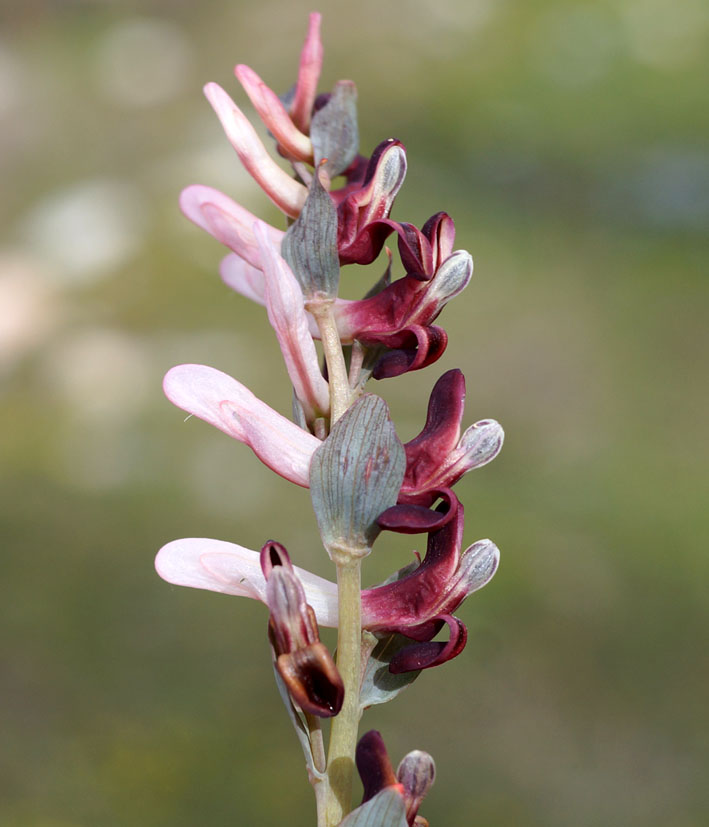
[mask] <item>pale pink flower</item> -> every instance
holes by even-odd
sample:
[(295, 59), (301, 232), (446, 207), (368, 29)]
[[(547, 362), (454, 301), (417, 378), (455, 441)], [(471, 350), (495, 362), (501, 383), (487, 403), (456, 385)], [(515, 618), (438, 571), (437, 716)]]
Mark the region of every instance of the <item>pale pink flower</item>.
[[(260, 247), (255, 238), (253, 228), (257, 217), (224, 194), (213, 188), (201, 185), (190, 185), (181, 192), (179, 204), (184, 215), (199, 227), (207, 232), (252, 266), (262, 269)], [(279, 251), (284, 232), (262, 222), (270, 245)]]
[(307, 487), (309, 483), (309, 468), (312, 455), (321, 442), (317, 438), (271, 408), (235, 379), (215, 369), (206, 366), (186, 364), (174, 367), (166, 374), (163, 385), (165, 394), (175, 405), (209, 423), (250, 447), (263, 463), (291, 482)]
[(320, 36), (321, 15), (315, 12), (310, 14), (308, 31), (300, 57), (298, 77), (290, 107), (290, 112), (295, 126), (303, 132), (309, 134), (311, 116), (315, 102), (323, 59), (323, 48)]
[(264, 275), (265, 299), (269, 320), (275, 331), (296, 396), (303, 406), (307, 422), (312, 422), (317, 416), (327, 416), (329, 412), (329, 387), (321, 372), (313, 339), (309, 330), (301, 287), (285, 260), (274, 249), (269, 238), (267, 225), (257, 221), (254, 230), (260, 249)]
[[(281, 476), (304, 487), (309, 487), (309, 468), (312, 455), (322, 442), (273, 410), (236, 380), (211, 367), (199, 365), (182, 365), (171, 369), (165, 377), (164, 386), (166, 395), (175, 405), (211, 424), (250, 447), (265, 464)], [(471, 426), (461, 435), (460, 431), (465, 393), (465, 380), (460, 370), (451, 370), (441, 377), (432, 391), (426, 425), (420, 434), (404, 446), (408, 459), (400, 497), (403, 502), (429, 505), (432, 501), (428, 491), (448, 488), (470, 470), (481, 467), (494, 459), (501, 449), (504, 437), (503, 428), (493, 419), (482, 420)]]
[(297, 128), (279, 97), (264, 83), (254, 70), (244, 64), (240, 64), (235, 67), (235, 74), (265, 125), (277, 141), (282, 152), (291, 160), (303, 161), (313, 165), (313, 147), (310, 137), (302, 132)]
[(220, 120), (227, 136), (245, 168), (277, 207), (288, 216), (295, 218), (299, 215), (307, 196), (307, 188), (296, 181), (272, 159), (248, 119), (225, 91), (217, 83), (208, 83), (204, 88), (204, 92)]
[[(362, 591), (362, 627), (377, 632), (398, 632), (412, 639), (412, 644), (400, 650), (391, 662), (391, 672), (402, 672), (436, 666), (458, 655), (466, 645), (467, 633), (464, 624), (452, 614), (469, 595), (481, 588), (492, 578), (498, 566), (499, 550), (490, 540), (481, 540), (461, 552), (463, 509), (457, 504), (449, 521), (439, 529), (429, 534), (426, 556), (420, 564), (399, 579)], [(173, 584), (250, 597), (267, 603), (267, 592), (259, 552), (226, 542), (200, 538), (188, 538), (167, 543), (156, 556), (156, 570), (163, 579)], [(338, 624), (337, 585), (295, 566), (294, 571), (303, 587), (306, 601), (313, 608), (319, 625), (334, 627)], [(449, 627), (449, 641), (442, 642), (432, 640), (444, 625)]]

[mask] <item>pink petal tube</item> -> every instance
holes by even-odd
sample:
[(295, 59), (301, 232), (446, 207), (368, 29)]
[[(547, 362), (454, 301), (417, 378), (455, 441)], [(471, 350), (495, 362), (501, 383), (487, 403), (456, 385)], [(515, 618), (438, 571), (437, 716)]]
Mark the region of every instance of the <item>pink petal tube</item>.
[[(257, 218), (250, 212), (219, 191), (207, 186), (193, 185), (184, 189), (180, 196), (180, 207), (186, 217), (256, 268), (261, 266), (259, 247), (253, 233), (253, 225)], [(279, 251), (284, 232), (266, 224), (269, 243)]]
[(288, 175), (269, 155), (253, 127), (245, 116), (224, 90), (217, 83), (208, 83), (204, 88), (205, 94), (220, 120), (227, 136), (235, 149), (243, 165), (277, 207), (290, 217), (295, 218), (299, 215), (307, 196), (307, 189)]
[(320, 36), (321, 15), (316, 12), (310, 13), (308, 30), (300, 58), (299, 70), (291, 112), (294, 123), (302, 132), (309, 133), (311, 115), (315, 100), (323, 59), (323, 48)]
[[(171, 542), (162, 547), (156, 556), (155, 567), (160, 577), (172, 584), (209, 590), (231, 595), (244, 596), (266, 603), (266, 582), (261, 567), (259, 553), (235, 544), (217, 540), (198, 538), (186, 538)], [(337, 601), (337, 588), (335, 584), (299, 567), (293, 568), (303, 586), (308, 604), (313, 607), (319, 624), (330, 627), (336, 627), (338, 622)]]
[(313, 146), (309, 137), (301, 132), (295, 125), (279, 98), (250, 67), (240, 64), (235, 67), (235, 73), (267, 129), (271, 132), (283, 151), (293, 159), (313, 164)]
[(305, 487), (309, 486), (309, 468), (312, 455), (321, 442), (315, 437), (269, 407), (235, 379), (211, 367), (187, 364), (174, 367), (166, 374), (163, 385), (165, 394), (175, 405), (209, 423), (236, 439), (250, 446), (261, 461), (285, 479)]
[(227, 286), (249, 299), (260, 305), (265, 305), (265, 282), (263, 272), (232, 252), (220, 262), (220, 275), (222, 280)]
[(297, 397), (304, 406), (307, 418), (311, 422), (316, 416), (327, 415), (330, 407), (329, 387), (320, 370), (317, 353), (308, 325), (302, 291), (299, 284), (287, 263), (270, 245), (266, 225), (258, 221), (253, 229), (260, 246), (265, 282), (265, 296), (269, 320), (276, 333), (286, 366)]

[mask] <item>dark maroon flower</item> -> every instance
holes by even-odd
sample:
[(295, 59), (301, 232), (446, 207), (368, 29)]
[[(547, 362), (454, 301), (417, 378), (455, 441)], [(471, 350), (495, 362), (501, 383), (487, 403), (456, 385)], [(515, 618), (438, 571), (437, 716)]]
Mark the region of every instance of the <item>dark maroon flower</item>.
[[(467, 633), (464, 624), (452, 615), (466, 597), (486, 584), (494, 575), (499, 559), (499, 550), (490, 540), (481, 540), (461, 552), (463, 525), (463, 507), (451, 492), (437, 508), (440, 525), (429, 533), (425, 558), (414, 570), (404, 574), (402, 578), (362, 591), (362, 626), (374, 632), (397, 632), (417, 642), (400, 650), (392, 659), (389, 668), (394, 673), (411, 671), (437, 666), (458, 655), (466, 645)], [(411, 514), (416, 514), (410, 519), (417, 520), (419, 505), (403, 505), (388, 509), (378, 518), (381, 526), (400, 531)], [(449, 641), (441, 642), (432, 640), (445, 624), (450, 628)], [(387, 516), (393, 512), (398, 516), (387, 523)]]
[(367, 802), (384, 789), (388, 787), (396, 788), (404, 803), (408, 825), (428, 824), (425, 820), (417, 816), (418, 809), (433, 784), (435, 777), (435, 765), (433, 759), (428, 753), (418, 750), (408, 753), (401, 761), (395, 774), (381, 735), (376, 729), (363, 734), (358, 743), (355, 758), (356, 764), (363, 786), (363, 803)]
[(357, 744), (355, 760), (363, 786), (363, 793), (362, 804), (372, 798), (384, 788), (390, 786), (398, 786), (403, 796), (403, 786), (399, 782), (394, 772), (383, 740), (379, 732), (375, 730), (371, 730), (363, 735)]
[[(404, 146), (398, 140), (391, 138), (379, 144), (370, 158), (363, 180), (359, 182), (355, 176), (341, 191), (333, 191), (331, 195), (338, 205), (338, 248), (341, 264), (357, 263), (370, 264), (380, 253), (385, 240), (395, 228), (394, 223), (387, 220), (394, 200), (403, 182), (406, 172), (406, 155)], [(362, 168), (356, 167), (357, 172)]]
[(374, 295), (364, 299), (352, 301), (338, 300), (333, 308), (341, 340), (346, 343), (358, 340), (369, 346), (383, 345), (388, 351), (379, 360), (373, 371), (374, 378), (390, 377), (427, 366), (439, 358), (447, 346), (447, 335), (443, 329), (432, 324), (447, 302), (461, 292), (469, 282), (473, 271), (473, 262), (469, 253), (461, 250), (450, 254), (438, 268), (432, 278), (423, 281), (418, 276), (408, 275), (396, 280)]
[(453, 220), (444, 212), (440, 212), (428, 219), (421, 230), (408, 223), (397, 224), (399, 254), (407, 275), (423, 280), (431, 279), (441, 264), (452, 254), (455, 236), (455, 228)]
[(468, 471), (482, 466), (493, 460), (501, 450), (505, 434), (499, 423), (491, 419), (480, 420), (469, 427), (461, 434), (466, 388), (464, 376), (460, 370), (454, 369), (448, 371), (439, 378), (430, 395), (426, 424), (419, 435), (404, 445), (407, 461), (406, 472), (399, 499), (400, 502), (413, 503), (429, 506)]
[(329, 717), (339, 714), (344, 698), (344, 685), (328, 649), (320, 642), (315, 612), (306, 601), (304, 589), (294, 570), (286, 549), (279, 543), (270, 541), (262, 547), (260, 558), (262, 571), (266, 580), (266, 602), (270, 611), (269, 636), (276, 658), (276, 667), (291, 696), (303, 710), (319, 717)]

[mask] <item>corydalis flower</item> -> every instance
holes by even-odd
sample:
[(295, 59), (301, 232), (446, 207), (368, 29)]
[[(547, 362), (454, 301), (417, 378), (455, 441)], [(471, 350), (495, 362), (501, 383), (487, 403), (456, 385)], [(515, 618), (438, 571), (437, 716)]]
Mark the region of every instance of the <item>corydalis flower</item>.
[(355, 759), (357, 768), (363, 787), (363, 804), (388, 787), (394, 788), (404, 801), (407, 825), (427, 825), (428, 821), (416, 815), (420, 805), (435, 781), (435, 764), (432, 757), (424, 751), (416, 750), (409, 753), (402, 759), (395, 774), (383, 740), (378, 730), (371, 730), (363, 735), (358, 742)]
[(270, 611), (269, 636), (274, 652), (276, 667), (291, 696), (303, 710), (319, 717), (331, 717), (339, 713), (344, 699), (344, 685), (328, 649), (320, 641), (315, 612), (306, 601), (305, 591), (285, 549), (281, 544), (270, 541), (261, 549), (260, 562), (265, 581), (265, 601)]
[(371, 297), (353, 301), (341, 300), (335, 303), (334, 312), (339, 335), (344, 344), (356, 340), (368, 345), (382, 345), (389, 350), (378, 361), (372, 374), (376, 378), (392, 377), (433, 364), (443, 353), (447, 344), (447, 335), (443, 329), (432, 324), (447, 303), (461, 292), (469, 283), (473, 270), (473, 261), (469, 253), (461, 250), (453, 253), (444, 261), (430, 279), (424, 280), (409, 274), (395, 281)]
[[(165, 394), (175, 405), (213, 425), (238, 440), (250, 446), (259, 459), (283, 477), (304, 487), (308, 487), (310, 460), (321, 441), (272, 409), (236, 380), (213, 368), (199, 365), (181, 365), (170, 369), (164, 380)], [(452, 370), (443, 375), (436, 384), (431, 395), (426, 425), (420, 434), (404, 446), (407, 458), (407, 466), (401, 493), (401, 500), (428, 505), (433, 501), (427, 492), (450, 487), (467, 471), (483, 466), (496, 457), (502, 446), (504, 435), (502, 428), (495, 420), (488, 419), (479, 421), (460, 434), (465, 394), (465, 380), (460, 370)]]
[[(463, 623), (451, 615), (468, 596), (484, 586), (494, 575), (499, 559), (498, 548), (490, 540), (481, 540), (462, 551), (463, 509), (459, 506), (445, 526), (429, 535), (426, 554), (422, 563), (411, 570), (406, 570), (398, 580), (362, 591), (362, 627), (376, 633), (397, 632), (416, 642), (401, 649), (390, 662), (391, 672), (405, 672), (436, 666), (458, 655), (465, 646), (467, 634)], [(261, 569), (259, 553), (231, 543), (199, 538), (190, 538), (170, 542), (156, 556), (156, 570), (161, 577), (170, 583), (248, 597), (267, 602), (266, 580)], [(301, 569), (293, 568), (303, 587), (306, 601), (313, 608), (319, 625), (335, 627), (338, 621), (336, 585)], [(449, 627), (449, 641), (441, 642), (432, 640), (445, 625)]]

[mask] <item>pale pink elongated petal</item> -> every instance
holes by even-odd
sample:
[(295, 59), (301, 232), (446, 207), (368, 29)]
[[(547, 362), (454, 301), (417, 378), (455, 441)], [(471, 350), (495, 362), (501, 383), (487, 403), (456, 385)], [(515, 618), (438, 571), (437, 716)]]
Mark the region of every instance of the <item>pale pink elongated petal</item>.
[(250, 122), (224, 90), (217, 83), (208, 83), (204, 88), (205, 94), (220, 120), (227, 136), (244, 166), (276, 206), (287, 215), (294, 218), (299, 215), (307, 196), (307, 189), (292, 178), (271, 158)]
[(269, 407), (235, 379), (211, 367), (187, 364), (174, 367), (166, 374), (163, 385), (166, 396), (177, 406), (211, 424), (236, 439), (250, 446), (262, 462), (284, 478), (304, 487), (309, 486), (309, 468), (312, 455), (321, 442), (315, 437)]
[(310, 138), (299, 130), (295, 125), (278, 96), (265, 84), (255, 71), (243, 64), (235, 66), (235, 74), (265, 125), (288, 156), (296, 160), (313, 163), (313, 146)]
[[(220, 264), (220, 276), (226, 285), (242, 295), (261, 305), (265, 306), (266, 302), (265, 295), (265, 281), (263, 271), (252, 266), (238, 256), (232, 253), (226, 256)], [(318, 325), (310, 312), (306, 311), (306, 318), (310, 334), (313, 339), (320, 339), (320, 333)], [(344, 300), (336, 299), (335, 305)]]
[[(160, 577), (173, 584), (252, 598), (266, 603), (266, 582), (260, 564), (259, 553), (236, 544), (212, 539), (200, 538), (187, 538), (171, 542), (162, 547), (156, 556), (155, 567)], [(338, 622), (337, 601), (337, 588), (335, 584), (299, 567), (293, 568), (304, 588), (308, 605), (313, 607), (319, 624), (335, 628)]]
[(230, 253), (220, 262), (220, 275), (222, 280), (227, 286), (249, 299), (265, 307), (265, 283), (263, 271), (253, 266), (234, 253)]
[[(181, 192), (180, 199), (180, 206), (185, 216), (255, 267), (260, 267), (260, 251), (253, 234), (253, 225), (257, 218), (249, 211), (219, 191), (203, 185), (191, 185)], [(278, 250), (285, 232), (266, 224), (269, 242)]]
[(329, 412), (329, 387), (320, 371), (316, 349), (308, 325), (302, 291), (299, 284), (287, 263), (272, 247), (262, 222), (256, 222), (254, 232), (260, 247), (265, 279), (265, 297), (269, 319), (278, 339), (287, 369), (297, 397), (305, 408), (306, 417), (310, 420)]
[(291, 106), (291, 115), (296, 126), (302, 131), (309, 134), (310, 121), (317, 92), (317, 88), (323, 61), (323, 48), (320, 36), (320, 30), (321, 14), (314, 12), (309, 15), (309, 26), (305, 42), (301, 52), (298, 77), (293, 102)]

